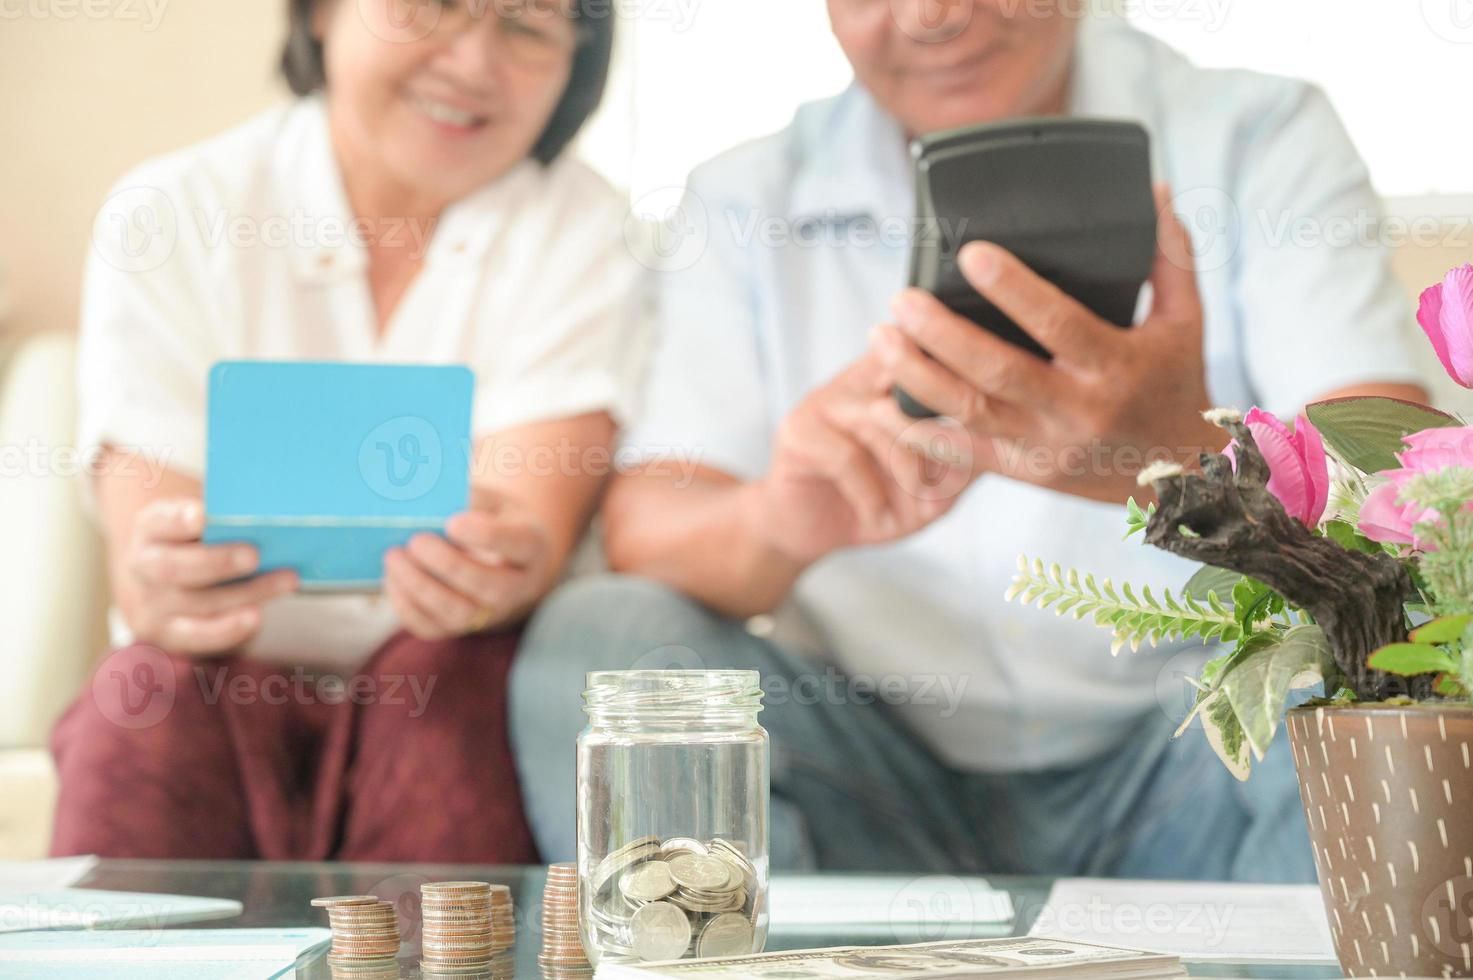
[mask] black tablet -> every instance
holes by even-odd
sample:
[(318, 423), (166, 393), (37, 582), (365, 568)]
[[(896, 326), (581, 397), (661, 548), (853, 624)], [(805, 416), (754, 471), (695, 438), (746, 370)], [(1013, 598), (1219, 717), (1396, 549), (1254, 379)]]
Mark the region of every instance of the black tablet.
[[(910, 283), (934, 294), (949, 308), (1009, 342), (1047, 359), (1052, 354), (972, 288), (957, 268), (957, 253), (969, 242), (985, 239), (1009, 250), (1040, 275), (1114, 325), (1130, 327), (1156, 253), (1157, 217), (1151, 183), (1149, 135), (1139, 124), (1125, 121), (1049, 118), (968, 127), (925, 136), (912, 143), (917, 189), (917, 235), (912, 252)], [(900, 406), (910, 417), (925, 418), (935, 414), (897, 389)]]

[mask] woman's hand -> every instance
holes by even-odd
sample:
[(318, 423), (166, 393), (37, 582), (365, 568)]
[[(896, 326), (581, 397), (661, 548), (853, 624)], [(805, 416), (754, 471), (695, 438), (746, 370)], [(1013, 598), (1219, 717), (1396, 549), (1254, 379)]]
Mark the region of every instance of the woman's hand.
[(487, 500), (448, 520), (445, 535), (419, 534), (406, 547), (393, 549), (386, 553), (384, 591), (404, 627), (419, 639), (436, 640), (507, 626), (521, 620), (552, 585), (553, 563), (549, 535), (539, 519), (505, 497)]
[(205, 515), (199, 499), (165, 497), (143, 506), (134, 523), (124, 563), (133, 583), (125, 599), (124, 615), (138, 640), (177, 654), (209, 655), (231, 650), (247, 642), (260, 629), (263, 604), (297, 590), (298, 578), (294, 571), (282, 570), (249, 579), (260, 563), (255, 547), (247, 544), (201, 544)]

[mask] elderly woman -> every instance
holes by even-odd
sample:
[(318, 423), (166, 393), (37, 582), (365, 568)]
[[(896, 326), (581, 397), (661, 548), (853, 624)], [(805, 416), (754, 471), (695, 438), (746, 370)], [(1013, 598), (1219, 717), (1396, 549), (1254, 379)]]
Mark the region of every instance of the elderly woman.
[[(642, 345), (630, 311), (636, 266), (622, 242), (623, 208), (611, 189), (565, 150), (601, 97), (610, 57), (613, 21), (595, 0), (479, 4), (450, 0), (293, 0), (283, 69), (298, 99), (211, 140), (146, 164), (123, 181), (100, 215), (86, 284), (82, 330), (82, 440), (104, 460), (93, 489), (110, 556), (116, 650), (54, 732), (61, 783), (53, 851), (135, 857), (396, 860), (511, 862), (533, 857), (506, 740), (503, 687), (519, 623), (556, 581), (599, 496), (608, 453), (636, 382)], [(293, 571), (255, 574), (259, 557), (248, 544), (202, 544), (205, 383), (212, 363), (227, 357), (469, 365), (477, 373), (472, 509), (385, 555), (382, 595), (301, 596)], [(161, 479), (130, 463), (140, 449), (168, 462)]]

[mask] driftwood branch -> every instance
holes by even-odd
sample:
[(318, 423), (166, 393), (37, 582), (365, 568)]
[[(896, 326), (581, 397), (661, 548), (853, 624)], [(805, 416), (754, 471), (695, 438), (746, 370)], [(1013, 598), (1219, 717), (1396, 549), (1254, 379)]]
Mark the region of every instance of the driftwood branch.
[(1287, 600), (1308, 612), (1326, 634), (1338, 665), (1359, 698), (1376, 701), (1401, 694), (1424, 698), (1430, 694), (1430, 679), (1407, 680), (1368, 668), (1367, 659), (1378, 647), (1406, 640), (1405, 603), (1417, 594), (1405, 567), (1389, 555), (1348, 551), (1330, 539), (1315, 535), (1291, 516), (1267, 488), (1270, 470), (1249, 429), (1239, 420), (1220, 423), (1235, 438), (1237, 467), (1225, 455), (1201, 455), (1201, 474), (1169, 476), (1152, 481), (1160, 502), (1147, 528), (1146, 541), (1168, 552), (1249, 576), (1270, 586)]

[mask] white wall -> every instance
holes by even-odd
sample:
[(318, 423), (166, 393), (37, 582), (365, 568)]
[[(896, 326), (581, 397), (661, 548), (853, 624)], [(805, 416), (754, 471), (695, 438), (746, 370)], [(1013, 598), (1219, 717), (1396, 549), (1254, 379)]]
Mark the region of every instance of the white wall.
[(1473, 193), (1473, 116), (1465, 102), (1473, 87), (1473, 0), (1105, 0), (1123, 6), (1138, 26), (1163, 38), (1203, 65), (1244, 67), (1307, 78), (1321, 85), (1329, 94), (1367, 160), (1380, 193), (1390, 197)]
[(0, 277), (11, 300), (11, 322), (25, 329), (74, 327), (80, 276), (93, 214), (116, 179), (137, 162), (216, 132), (268, 105), (285, 91), (275, 80), (274, 62), (284, 23), (285, 0), (0, 0), (0, 163)]
[[(72, 326), (91, 215), (114, 180), (135, 162), (218, 131), (283, 96), (274, 71), (286, 0), (0, 0), (0, 212), (0, 289), (11, 293), (16, 323), (28, 328)], [(1402, 209), (1417, 214), (1466, 207), (1467, 200), (1425, 199), (1425, 194), (1473, 193), (1473, 129), (1465, 102), (1473, 76), (1473, 0), (1087, 0), (1113, 6), (1206, 64), (1235, 64), (1305, 75), (1326, 87), (1369, 160), (1380, 191), (1393, 197), (1420, 196)], [(681, 183), (693, 165), (735, 143), (784, 126), (799, 103), (833, 93), (847, 83), (850, 71), (828, 30), (825, 0), (612, 0), (627, 17), (608, 101), (581, 143), (583, 155), (636, 197)]]
[[(1327, 90), (1369, 163), (1379, 191), (1391, 197), (1473, 193), (1473, 122), (1465, 101), (1473, 88), (1473, 0), (996, 0), (1030, 10), (1028, 4), (1047, 3), (1078, 11), (1085, 3), (1101, 6), (1171, 43), (1201, 65), (1242, 67), (1309, 78)], [(589, 145), (591, 160), (630, 190), (636, 196), (681, 182), (692, 166), (723, 148), (783, 126), (799, 103), (835, 92), (849, 80), (849, 70), (829, 31), (825, 0), (615, 0), (619, 9), (635, 12), (620, 81), (620, 100), (606, 107), (603, 130), (632, 134), (633, 143), (613, 141)]]

